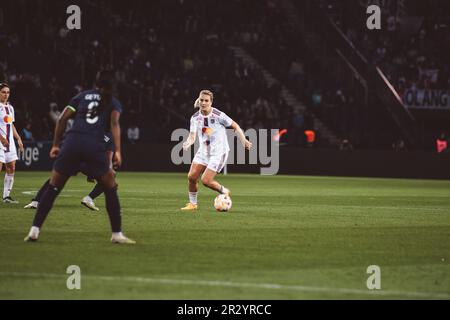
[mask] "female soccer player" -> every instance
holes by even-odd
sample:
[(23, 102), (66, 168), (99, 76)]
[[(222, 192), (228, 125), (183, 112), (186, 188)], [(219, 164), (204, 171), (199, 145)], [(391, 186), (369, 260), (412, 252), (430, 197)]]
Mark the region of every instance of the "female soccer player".
[(194, 144), (197, 135), (200, 140), (200, 146), (192, 162), (188, 176), (189, 202), (180, 210), (197, 210), (198, 181), (201, 175), (201, 181), (205, 186), (222, 194), (230, 195), (230, 190), (226, 188), (215, 180), (216, 174), (220, 172), (226, 163), (230, 149), (228, 143), (226, 132), (226, 127), (230, 127), (234, 129), (244, 147), (249, 150), (252, 146), (251, 142), (247, 140), (240, 126), (224, 113), (212, 107), (213, 99), (213, 93), (208, 90), (202, 90), (193, 107), (201, 109), (191, 117), (190, 124), (190, 133), (187, 139), (183, 144), (183, 149), (188, 150), (190, 146)]
[(15, 167), (16, 160), (18, 159), (16, 147), (14, 142), (14, 138), (16, 139), (20, 150), (23, 151), (23, 143), (14, 125), (15, 120), (14, 107), (9, 103), (10, 89), (8, 85), (4, 83), (0, 83), (0, 162), (0, 173), (4, 163), (6, 167), (6, 172), (4, 180), (3, 202), (8, 203), (19, 203), (10, 196), (14, 181)]
[[(53, 144), (49, 157), (56, 158), (49, 185), (43, 195), (36, 212), (32, 226), (25, 241), (34, 241), (38, 239), (41, 228), (56, 198), (63, 188), (69, 177), (77, 173), (82, 163), (86, 163), (88, 174), (101, 183), (104, 190), (107, 211), (109, 216), (112, 232), (111, 243), (135, 244), (134, 241), (124, 236), (121, 229), (121, 212), (114, 172), (110, 166), (106, 156), (104, 138), (107, 124), (110, 123), (112, 136), (116, 150), (113, 163), (117, 168), (121, 163), (120, 132), (119, 120), (122, 109), (120, 102), (112, 96), (114, 74), (110, 72), (104, 71), (97, 74), (96, 85), (95, 89), (82, 92), (73, 98), (69, 104), (64, 110), (56, 125)], [(67, 132), (64, 142), (60, 150), (60, 143), (67, 121), (75, 116), (73, 127)]]

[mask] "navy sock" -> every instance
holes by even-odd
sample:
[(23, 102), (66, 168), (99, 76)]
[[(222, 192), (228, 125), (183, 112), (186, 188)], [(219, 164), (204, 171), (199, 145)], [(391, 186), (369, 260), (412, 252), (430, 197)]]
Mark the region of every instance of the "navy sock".
[(51, 185), (49, 183), (48, 187), (44, 193), (40, 202), (36, 213), (34, 218), (33, 225), (34, 226), (41, 228), (47, 216), (53, 205), (56, 198), (60, 192), (59, 188)]
[(121, 211), (120, 204), (117, 192), (117, 187), (112, 188), (114, 189), (106, 190), (104, 191), (106, 204), (106, 208), (109, 216), (112, 232), (121, 232)]
[(102, 185), (99, 183), (97, 183), (91, 192), (90, 191), (89, 197), (91, 197), (91, 199), (95, 199), (96, 198), (101, 194), (104, 192)]
[(40, 202), (42, 198), (43, 195), (47, 189), (50, 183), (50, 179), (48, 179), (40, 189), (37, 194), (37, 195), (31, 200), (34, 201)]

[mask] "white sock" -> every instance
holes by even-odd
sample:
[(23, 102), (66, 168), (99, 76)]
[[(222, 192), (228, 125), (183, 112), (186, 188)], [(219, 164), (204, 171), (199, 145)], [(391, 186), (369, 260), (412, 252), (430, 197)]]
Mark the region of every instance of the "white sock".
[(222, 194), (230, 193), (229, 192), (229, 191), (226, 187), (225, 188), (222, 184), (219, 192)]
[(84, 198), (89, 202), (93, 202), (93, 200), (89, 195)]
[(40, 229), (38, 228), (40, 227), (32, 226), (30, 230), (29, 235), (33, 235), (31, 236), (35, 237), (39, 236)]
[(196, 205), (197, 203), (197, 198), (198, 192), (189, 192), (189, 199), (190, 203)]
[(10, 175), (11, 174), (5, 174), (4, 183), (3, 199), (9, 196), (13, 186), (14, 180), (14, 174)]
[(117, 238), (124, 237), (123, 233), (121, 232), (113, 232), (112, 235), (113, 238)]

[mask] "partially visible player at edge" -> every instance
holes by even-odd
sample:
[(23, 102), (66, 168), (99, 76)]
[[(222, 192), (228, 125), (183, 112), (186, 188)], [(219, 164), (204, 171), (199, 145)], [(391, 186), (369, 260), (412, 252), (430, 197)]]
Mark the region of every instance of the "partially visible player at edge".
[(251, 142), (247, 140), (240, 126), (224, 113), (212, 107), (213, 99), (213, 93), (208, 90), (202, 90), (194, 104), (194, 108), (200, 108), (191, 118), (190, 123), (190, 133), (187, 139), (183, 144), (183, 149), (188, 150), (190, 146), (194, 144), (197, 136), (199, 137), (199, 142), (200, 146), (192, 162), (188, 176), (189, 202), (180, 210), (197, 210), (198, 181), (201, 175), (201, 181), (205, 186), (222, 194), (226, 194), (230, 196), (231, 191), (216, 181), (215, 177), (223, 168), (227, 161), (230, 149), (228, 143), (226, 132), (226, 127), (230, 127), (234, 129), (244, 147), (249, 150), (252, 146)]
[[(56, 198), (63, 188), (69, 177), (77, 173), (82, 162), (86, 163), (88, 174), (102, 184), (105, 196), (107, 210), (112, 230), (111, 243), (133, 244), (136, 242), (123, 235), (121, 227), (121, 212), (114, 172), (109, 166), (105, 150), (105, 144), (103, 140), (107, 124), (110, 123), (112, 135), (116, 151), (113, 161), (114, 167), (119, 167), (121, 163), (120, 127), (119, 120), (122, 109), (120, 102), (112, 95), (114, 74), (109, 71), (100, 71), (96, 78), (95, 89), (82, 92), (73, 98), (64, 110), (56, 124), (53, 145), (50, 152), (50, 158), (56, 158), (50, 180), (49, 186), (43, 195), (34, 218), (32, 226), (25, 241), (34, 241), (38, 240), (41, 228)], [(60, 150), (60, 144), (67, 120), (75, 116), (73, 127), (67, 133), (64, 143)]]
[(14, 183), (15, 167), (16, 160), (18, 159), (16, 147), (13, 139), (16, 138), (19, 148), (22, 152), (24, 148), (22, 141), (13, 123), (15, 122), (15, 114), (13, 106), (9, 103), (10, 87), (4, 83), (0, 83), (0, 173), (1, 173), (3, 164), (5, 164), (6, 170), (4, 181), (3, 196), (3, 202), (16, 204), (19, 201), (14, 200), (10, 195)]

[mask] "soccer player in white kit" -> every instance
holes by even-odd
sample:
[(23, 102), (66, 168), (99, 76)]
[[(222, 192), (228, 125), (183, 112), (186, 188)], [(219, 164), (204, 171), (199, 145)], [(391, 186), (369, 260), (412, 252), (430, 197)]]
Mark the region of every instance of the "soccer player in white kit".
[(16, 138), (20, 150), (23, 151), (23, 143), (14, 125), (15, 119), (14, 108), (9, 103), (10, 89), (8, 85), (4, 83), (0, 83), (0, 172), (1, 172), (3, 164), (5, 164), (6, 170), (4, 181), (3, 202), (8, 203), (19, 203), (9, 196), (12, 189), (14, 181), (15, 167), (16, 160), (18, 159), (16, 147), (13, 139)]
[(226, 164), (230, 149), (228, 143), (226, 132), (226, 127), (230, 127), (234, 129), (244, 147), (249, 150), (253, 144), (247, 140), (240, 126), (224, 113), (212, 107), (213, 99), (213, 93), (208, 90), (202, 90), (194, 105), (195, 108), (201, 109), (191, 117), (190, 124), (190, 133), (187, 139), (183, 144), (183, 149), (188, 150), (190, 146), (195, 143), (196, 136), (198, 136), (200, 146), (192, 162), (188, 176), (189, 198), (189, 202), (180, 210), (197, 210), (198, 181), (201, 175), (201, 180), (203, 185), (222, 194), (230, 195), (230, 190), (226, 188), (215, 180), (216, 174), (220, 172)]

